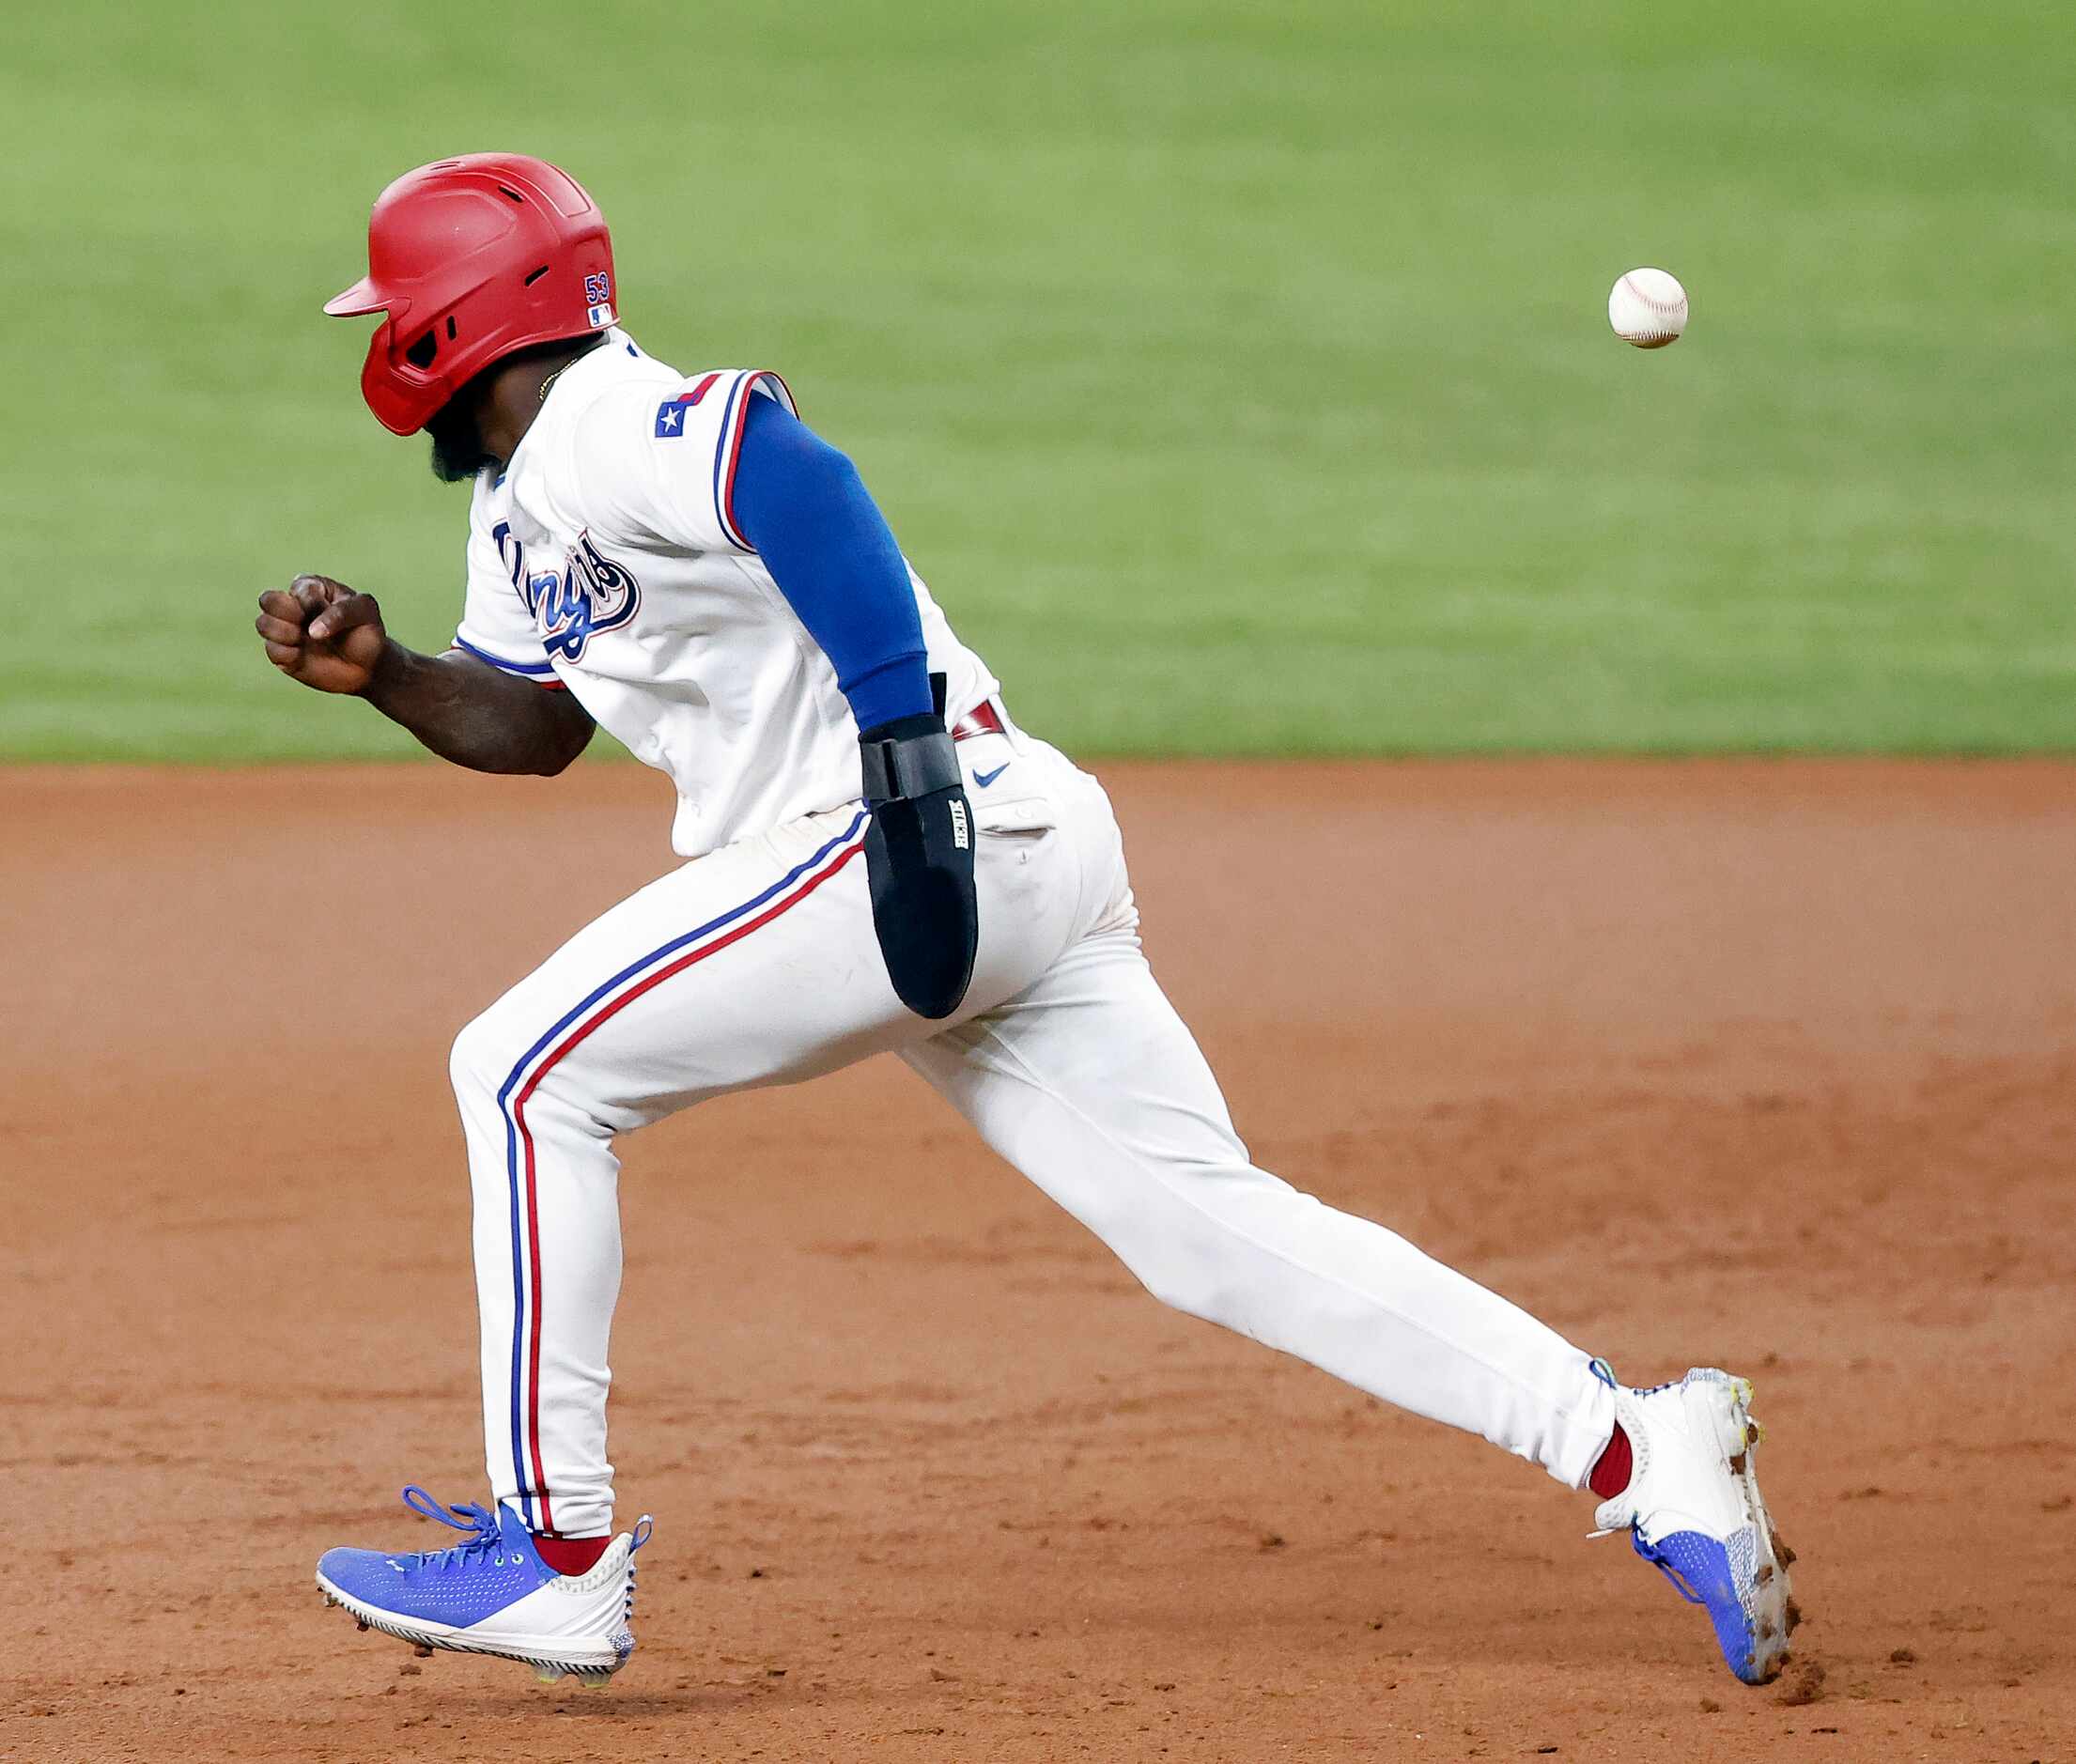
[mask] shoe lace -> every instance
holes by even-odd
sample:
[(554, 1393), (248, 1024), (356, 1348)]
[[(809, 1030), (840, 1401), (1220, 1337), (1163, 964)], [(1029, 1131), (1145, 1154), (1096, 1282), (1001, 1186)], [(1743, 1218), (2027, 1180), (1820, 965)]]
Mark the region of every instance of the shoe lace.
[(417, 1567), (463, 1565), (496, 1552), (502, 1555), (503, 1536), (497, 1513), (474, 1503), (444, 1507), (421, 1487), (412, 1484), (402, 1491), (402, 1499), (414, 1512), (469, 1535), (463, 1541), (442, 1550), (417, 1553)]
[(630, 1617), (633, 1612), (638, 1565), (635, 1558), (636, 1555), (648, 1540), (653, 1531), (653, 1521), (649, 1515), (643, 1514), (633, 1529), (627, 1571), (627, 1577), (623, 1607), (623, 1617)]
[(1640, 1530), (1631, 1530), (1632, 1542), (1634, 1553), (1660, 1571), (1687, 1602), (1697, 1604), (1706, 1603), (1706, 1600), (1691, 1585), (1678, 1569), (1657, 1546), (1648, 1543)]

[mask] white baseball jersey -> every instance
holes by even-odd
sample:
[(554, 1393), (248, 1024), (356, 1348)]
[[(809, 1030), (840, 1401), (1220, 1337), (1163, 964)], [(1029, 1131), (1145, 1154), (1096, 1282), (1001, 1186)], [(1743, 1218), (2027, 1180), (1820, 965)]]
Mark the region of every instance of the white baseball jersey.
[[(733, 518), (734, 474), (749, 399), (767, 395), (793, 410), (791, 395), (775, 373), (721, 369), (687, 376), (643, 353), (616, 329), (603, 345), (562, 371), (504, 473), (481, 473), (472, 499), (465, 609), (455, 644), (500, 669), (574, 692), (593, 718), (641, 759), (672, 776), (679, 799), (672, 843), (686, 858), (859, 797), (857, 728), (831, 665), (787, 603)], [(948, 676), (948, 714), (954, 720), (998, 689), (992, 674), (956, 638), (920, 578), (910, 571), (931, 670)]]

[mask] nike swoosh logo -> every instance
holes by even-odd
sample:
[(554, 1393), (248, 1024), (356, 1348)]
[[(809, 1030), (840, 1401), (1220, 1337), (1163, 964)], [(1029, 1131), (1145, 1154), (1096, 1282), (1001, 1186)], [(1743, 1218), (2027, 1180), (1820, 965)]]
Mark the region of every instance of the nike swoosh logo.
[(1014, 762), (1006, 762), (990, 771), (986, 772), (975, 772), (974, 781), (977, 787), (983, 789), (989, 787), (1008, 767)]

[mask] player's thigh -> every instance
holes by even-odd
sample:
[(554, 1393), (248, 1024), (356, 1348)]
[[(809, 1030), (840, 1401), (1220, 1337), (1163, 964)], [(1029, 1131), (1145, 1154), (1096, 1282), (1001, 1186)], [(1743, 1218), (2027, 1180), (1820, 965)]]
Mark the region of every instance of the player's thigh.
[(803, 819), (690, 861), (643, 888), (581, 930), (467, 1028), (455, 1044), (457, 1085), (575, 1103), (607, 1127), (623, 1130), (723, 1091), (808, 1077), (895, 1044), (916, 1021), (893, 995), (875, 942), (862, 849), (864, 816), (854, 807)]
[[(1011, 796), (999, 780), (991, 795), (969, 789), (973, 811), (979, 942), (971, 985), (954, 1025), (995, 1012), (1026, 992), (1054, 968), (1096, 924), (1131, 914), (1119, 835), (1108, 798), (1097, 782), (1045, 744), (1027, 741), (1016, 749), (1018, 790)], [(999, 764), (1001, 749), (990, 741), (970, 744)], [(920, 1039), (938, 1034), (941, 1026), (922, 1024)]]
[(1146, 1180), (1182, 1175), (1253, 1175), (1218, 1086), (1194, 1038), (1154, 980), (1130, 927), (1082, 937), (1026, 990), (1001, 1006), (906, 1051), (903, 1057), (972, 1122), (990, 1145), (1072, 1213), (1101, 1230), (1108, 1214), (1135, 1205), (1134, 1191)]

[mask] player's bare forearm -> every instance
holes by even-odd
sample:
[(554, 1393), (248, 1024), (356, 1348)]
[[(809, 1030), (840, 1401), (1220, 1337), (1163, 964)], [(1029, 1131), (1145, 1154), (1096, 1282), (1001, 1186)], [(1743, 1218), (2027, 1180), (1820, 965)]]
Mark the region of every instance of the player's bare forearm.
[(588, 746), (596, 724), (571, 694), (510, 675), (458, 650), (427, 657), (389, 641), (362, 696), (440, 757), (469, 768), (488, 773), (555, 775), (571, 764)]
[(408, 649), (388, 637), (376, 599), (321, 576), (305, 575), (260, 596), (256, 627), (272, 665), (312, 689), (364, 697), (438, 755), (462, 766), (486, 772), (552, 775), (565, 769), (587, 746), (596, 724), (574, 696), (504, 673), (459, 650), (430, 658)]

